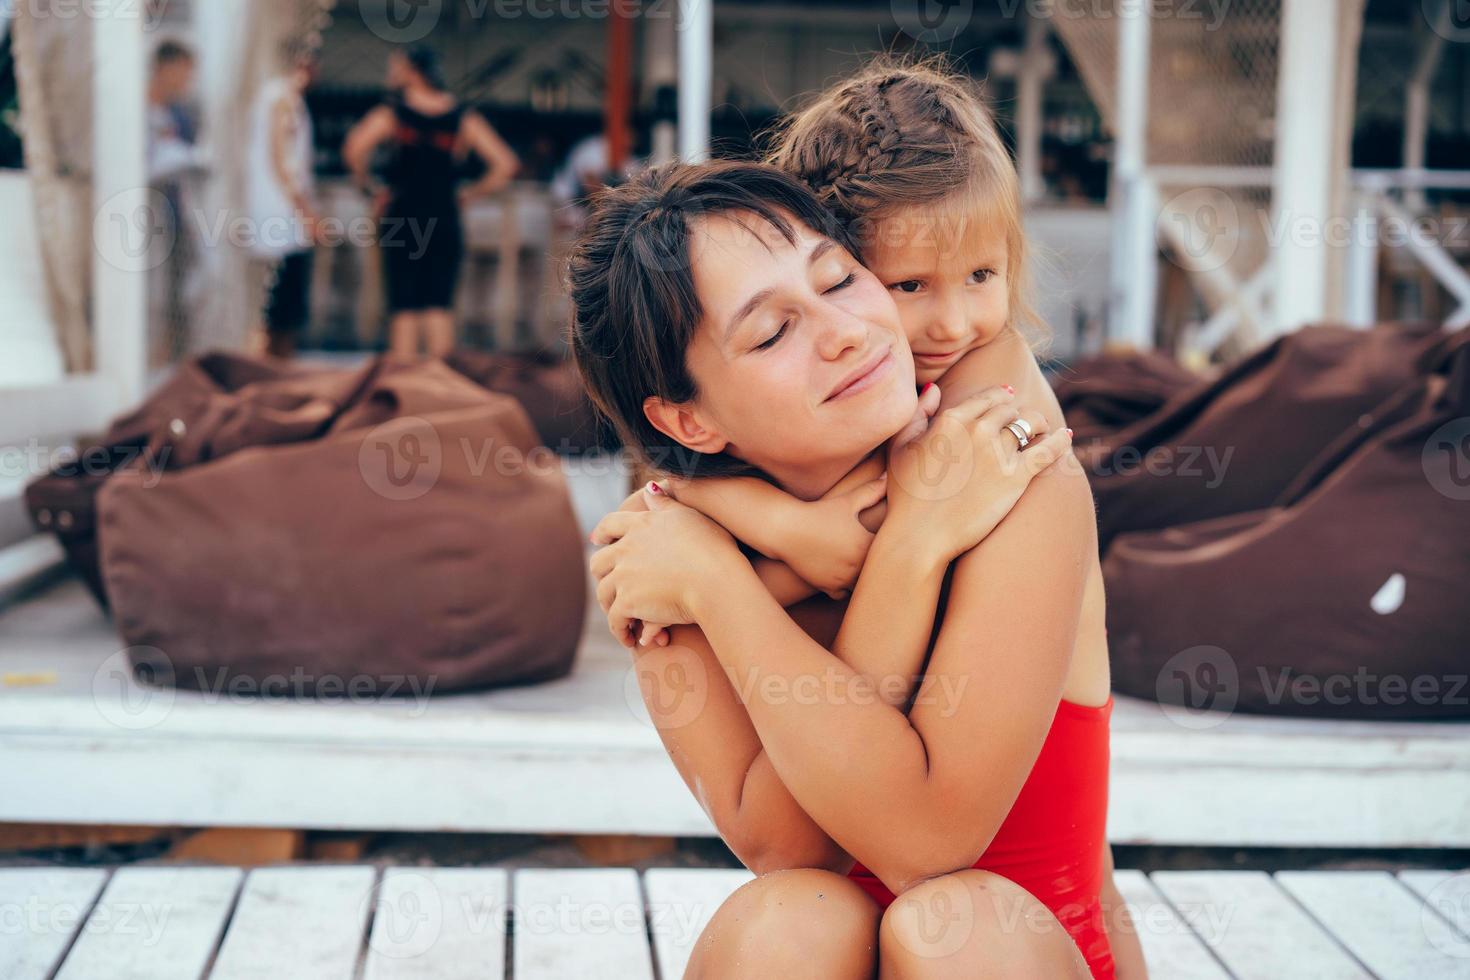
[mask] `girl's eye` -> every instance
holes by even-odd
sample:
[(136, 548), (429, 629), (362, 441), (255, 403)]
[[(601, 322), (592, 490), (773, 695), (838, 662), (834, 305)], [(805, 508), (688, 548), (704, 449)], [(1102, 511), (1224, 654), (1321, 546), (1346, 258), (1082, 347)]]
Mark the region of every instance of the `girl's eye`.
[(855, 279), (855, 274), (850, 272), (844, 279), (830, 287), (826, 292), (828, 293), (842, 289), (852, 284)]
[(783, 323), (778, 331), (765, 341), (756, 346), (755, 350), (766, 350), (773, 346), (786, 332), (790, 322), (789, 320)]
[(995, 275), (994, 271), (988, 268), (976, 270), (972, 275), (973, 280), (978, 284), (983, 284)]
[(901, 292), (908, 293), (917, 292), (922, 285), (920, 281), (916, 280), (906, 280), (894, 284), (888, 288)]

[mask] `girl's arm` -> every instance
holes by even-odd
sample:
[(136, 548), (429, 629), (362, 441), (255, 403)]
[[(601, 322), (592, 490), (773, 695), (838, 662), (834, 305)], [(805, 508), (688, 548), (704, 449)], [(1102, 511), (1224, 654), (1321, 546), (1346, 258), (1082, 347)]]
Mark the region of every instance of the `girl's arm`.
[[(804, 596), (793, 582), (787, 594), (800, 599), (820, 591), (834, 598), (845, 598), (856, 580), (882, 515), (875, 510), (887, 493), (880, 458), (856, 469), (819, 500), (806, 502), (757, 477), (658, 479), (659, 487), (676, 500), (694, 507), (727, 529), (738, 540), (789, 568), (796, 579), (809, 585)], [(790, 582), (790, 577), (772, 571), (773, 581)]]

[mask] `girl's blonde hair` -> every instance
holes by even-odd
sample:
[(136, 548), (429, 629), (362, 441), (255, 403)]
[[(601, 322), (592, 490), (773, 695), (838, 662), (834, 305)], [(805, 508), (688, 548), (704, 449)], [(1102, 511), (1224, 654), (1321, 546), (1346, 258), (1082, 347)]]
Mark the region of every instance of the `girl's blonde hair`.
[(1011, 322), (1035, 347), (1043, 344), (1048, 332), (1030, 303), (1027, 249), (1023, 228), (1018, 174), (992, 117), (971, 80), (952, 71), (938, 57), (911, 63), (883, 56), (821, 94), (777, 129), (768, 161), (804, 181), (850, 230), (860, 249), (872, 243), (878, 222), (914, 208), (930, 228), (954, 229), (976, 221), (1001, 223), (1007, 239), (1007, 284)]

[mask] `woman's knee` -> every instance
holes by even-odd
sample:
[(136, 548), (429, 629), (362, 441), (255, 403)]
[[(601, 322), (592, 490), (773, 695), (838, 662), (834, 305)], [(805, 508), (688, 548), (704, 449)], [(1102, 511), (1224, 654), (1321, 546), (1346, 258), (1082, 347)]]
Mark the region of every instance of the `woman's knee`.
[(1089, 977), (1089, 970), (1074, 941), (1054, 914), (1031, 893), (1005, 877), (975, 868), (933, 878), (899, 895), (882, 916), (879, 934), (880, 956), (885, 976), (968, 977), (1042, 978)]
[(876, 967), (879, 907), (859, 886), (844, 876), (818, 869), (791, 869), (767, 873), (741, 886), (722, 903), (698, 939), (685, 979), (777, 975), (780, 970), (794, 970), (800, 975), (831, 977), (869, 977)]

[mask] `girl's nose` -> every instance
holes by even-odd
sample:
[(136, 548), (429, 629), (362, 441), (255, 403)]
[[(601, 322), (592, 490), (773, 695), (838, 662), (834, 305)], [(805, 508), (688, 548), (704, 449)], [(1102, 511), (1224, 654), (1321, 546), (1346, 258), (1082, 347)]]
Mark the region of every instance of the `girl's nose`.
[(966, 308), (961, 297), (947, 297), (935, 304), (926, 332), (931, 340), (942, 343), (951, 343), (961, 341), (967, 338), (970, 332), (970, 327)]

